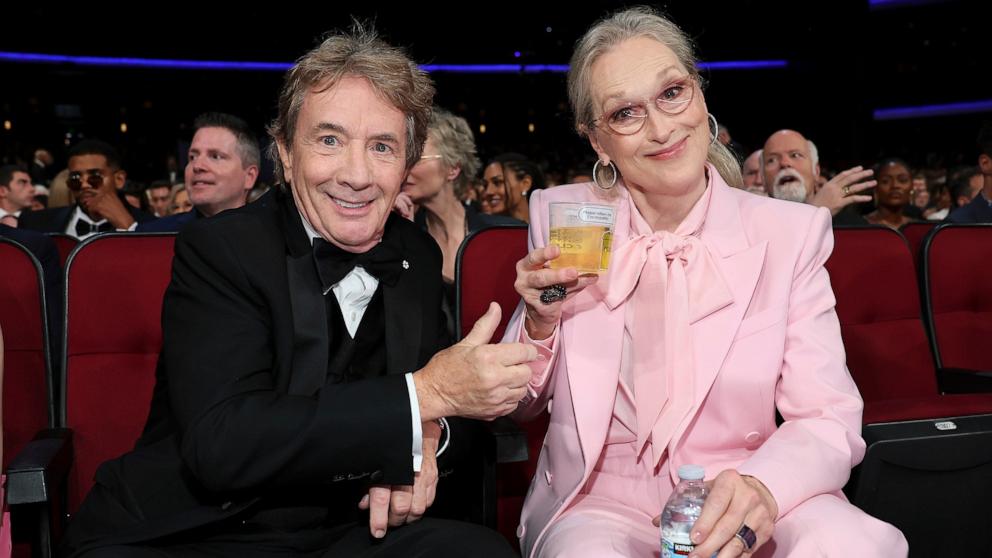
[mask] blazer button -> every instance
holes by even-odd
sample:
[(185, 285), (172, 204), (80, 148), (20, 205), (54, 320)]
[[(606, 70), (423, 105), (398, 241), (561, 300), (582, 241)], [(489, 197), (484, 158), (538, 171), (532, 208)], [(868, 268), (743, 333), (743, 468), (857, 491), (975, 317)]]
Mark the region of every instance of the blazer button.
[(519, 524), (516, 530), (516, 535), (518, 538), (522, 538), (525, 534), (526, 530), (524, 526), (525, 525)]
[(550, 414), (552, 413), (553, 403), (553, 399), (549, 399), (548, 401), (547, 408), (548, 413)]
[(233, 505), (233, 501), (229, 501), (225, 502), (220, 506), (222, 510), (226, 511), (228, 509)]
[(761, 436), (759, 432), (752, 431), (746, 435), (744, 439), (745, 443), (750, 446), (754, 446), (756, 444), (761, 441)]
[(552, 483), (553, 476), (551, 472), (548, 470), (546, 470), (545, 473), (546, 480), (549, 487)]

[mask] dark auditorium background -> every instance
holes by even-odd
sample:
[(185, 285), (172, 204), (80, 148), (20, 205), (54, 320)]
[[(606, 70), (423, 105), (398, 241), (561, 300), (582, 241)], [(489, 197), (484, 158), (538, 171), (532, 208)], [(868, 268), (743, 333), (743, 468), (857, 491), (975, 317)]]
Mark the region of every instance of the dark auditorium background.
[[(123, 8), (79, 2), (69, 8), (41, 2), (5, 6), (0, 39), (0, 158), (27, 161), (36, 147), (49, 147), (62, 167), (66, 145), (82, 137), (99, 137), (121, 146), (131, 178), (147, 182), (164, 176), (166, 156), (175, 155), (181, 164), (194, 115), (217, 109), (245, 117), (262, 137), (274, 109), (282, 72), (102, 66), (16, 61), (18, 53), (125, 58), (289, 63), (312, 47), (324, 31), (347, 26), (351, 17), (375, 18), (377, 28), (390, 42), (405, 46), (417, 61), (427, 64), (468, 64), (565, 65), (577, 37), (598, 17), (627, 3), (590, 1), (569, 3), (516, 2), (404, 3), (335, 2), (326, 4), (267, 3), (258, 6), (172, 3), (130, 4)], [(989, 29), (992, 2), (879, 0), (788, 2), (694, 0), (657, 4), (697, 40), (702, 62), (785, 60), (784, 68), (706, 70), (708, 107), (744, 147), (755, 150), (769, 133), (783, 127), (798, 129), (819, 145), (822, 162), (833, 170), (872, 162), (882, 155), (901, 155), (915, 165), (936, 168), (975, 163), (974, 138), (983, 119), (992, 119), (992, 89), (989, 85), (992, 39)], [(572, 133), (563, 72), (435, 73), (439, 104), (467, 118), (474, 129), (483, 156), (510, 149), (530, 154), (555, 172), (584, 162), (592, 151)], [(905, 118), (880, 119), (879, 109), (926, 106), (943, 114), (912, 112)]]

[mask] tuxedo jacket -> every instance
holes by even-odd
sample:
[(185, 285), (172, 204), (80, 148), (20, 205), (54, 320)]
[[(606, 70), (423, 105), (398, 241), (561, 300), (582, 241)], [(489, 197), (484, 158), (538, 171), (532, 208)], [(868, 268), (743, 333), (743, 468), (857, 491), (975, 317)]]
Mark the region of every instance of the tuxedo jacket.
[[(133, 543), (178, 533), (229, 518), (264, 498), (357, 477), (384, 484), (413, 484), (411, 407), (404, 374), (421, 368), (447, 342), (441, 311), (441, 252), (433, 240), (412, 223), (392, 215), (385, 232), (399, 239), (407, 265), (394, 286), (381, 285), (385, 313), (386, 375), (347, 383), (327, 382), (329, 336), (324, 300), (310, 244), (290, 195), (274, 190), (253, 204), (206, 219), (193, 220), (177, 237), (171, 282), (165, 296), (163, 311), (163, 344), (151, 408), (146, 427), (134, 450), (100, 466), (95, 475), (95, 485), (68, 527), (65, 551), (72, 553), (103, 545)], [(357, 500), (327, 504), (356, 507)]]
[[(24, 211), (19, 219), (19, 228), (49, 233), (67, 233), (67, 227), (77, 206), (73, 204), (68, 206), (34, 211)], [(140, 223), (155, 219), (152, 215), (139, 209), (134, 208), (122, 199), (124, 206), (136, 222)]]
[(187, 212), (176, 214), (139, 223), (136, 232), (178, 232), (189, 223), (202, 217), (195, 209)]

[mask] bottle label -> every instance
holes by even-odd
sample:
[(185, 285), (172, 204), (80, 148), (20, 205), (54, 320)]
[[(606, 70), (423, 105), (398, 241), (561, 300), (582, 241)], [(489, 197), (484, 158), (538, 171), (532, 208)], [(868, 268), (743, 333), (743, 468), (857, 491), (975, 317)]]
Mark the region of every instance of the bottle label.
[(680, 536), (677, 535), (669, 537), (662, 537), (661, 541), (662, 545), (662, 549), (661, 558), (672, 558), (688, 556), (694, 550), (695, 546), (687, 536)]

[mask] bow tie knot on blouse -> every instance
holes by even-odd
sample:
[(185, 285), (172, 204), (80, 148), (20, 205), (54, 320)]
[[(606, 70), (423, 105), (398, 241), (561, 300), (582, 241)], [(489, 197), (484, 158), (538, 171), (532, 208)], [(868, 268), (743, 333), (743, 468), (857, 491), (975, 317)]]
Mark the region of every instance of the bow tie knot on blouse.
[(612, 310), (625, 302), (630, 336), (634, 400), (636, 409), (637, 451), (641, 456), (651, 441), (653, 465), (657, 466), (676, 430), (691, 408), (694, 396), (695, 372), (690, 324), (733, 302), (733, 297), (710, 251), (698, 235), (709, 200), (708, 190), (675, 232), (651, 231), (632, 205), (632, 237), (615, 251), (605, 301)]

